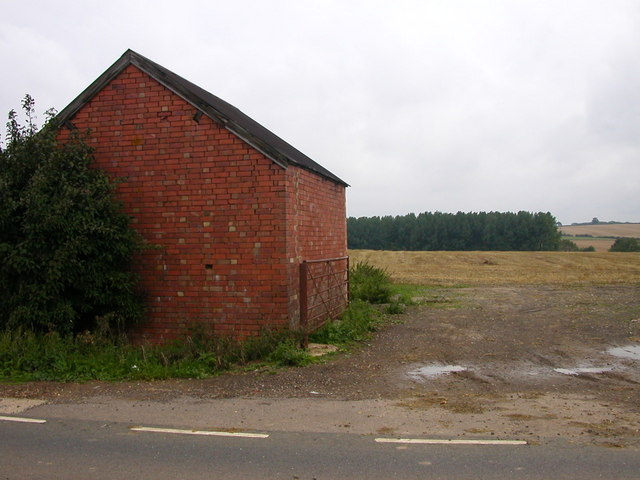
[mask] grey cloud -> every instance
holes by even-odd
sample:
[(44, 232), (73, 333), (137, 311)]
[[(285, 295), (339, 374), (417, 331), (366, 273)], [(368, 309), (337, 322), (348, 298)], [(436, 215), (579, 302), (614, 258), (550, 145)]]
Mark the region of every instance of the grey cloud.
[(155, 2), (152, 11), (134, 2), (116, 0), (72, 9), (74, 2), (17, 2), (5, 7), (0, 22), (0, 58), (3, 62), (3, 90), (0, 94), (0, 114), (18, 105), (23, 93), (33, 93), (40, 106), (62, 108), (128, 48), (133, 48), (232, 103), (350, 183), (348, 210), (351, 215), (405, 214), (410, 211), (549, 210), (564, 222), (603, 219), (640, 221), (639, 201), (640, 69), (637, 59), (640, 48), (640, 5), (633, 0), (577, 0), (418, 1), (378, 2), (351, 0), (314, 3), (290, 1), (202, 2), (185, 0), (177, 10), (170, 1)]

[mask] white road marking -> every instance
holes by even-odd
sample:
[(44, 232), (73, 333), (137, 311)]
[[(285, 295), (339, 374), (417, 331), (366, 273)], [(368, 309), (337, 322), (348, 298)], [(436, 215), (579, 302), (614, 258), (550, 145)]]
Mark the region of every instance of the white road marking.
[(419, 444), (442, 445), (527, 445), (527, 441), (515, 440), (499, 440), (467, 439), (428, 439), (406, 438), (376, 438), (374, 442), (381, 443)]
[(41, 424), (46, 423), (46, 420), (38, 419), (26, 418), (18, 417), (0, 416), (0, 421), (10, 421), (24, 423), (34, 423)]
[(178, 429), (165, 428), (145, 427), (130, 427), (130, 430), (135, 431), (142, 432), (163, 433), (167, 433), (189, 435), (214, 436), (228, 437), (257, 438), (264, 439), (270, 436), (267, 434), (263, 434), (240, 432), (210, 431), (209, 431)]

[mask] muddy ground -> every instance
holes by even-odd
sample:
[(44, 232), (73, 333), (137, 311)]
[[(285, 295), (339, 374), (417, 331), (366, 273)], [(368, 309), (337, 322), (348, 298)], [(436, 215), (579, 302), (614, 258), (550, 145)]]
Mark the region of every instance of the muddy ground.
[[(0, 385), (0, 397), (40, 398), (57, 405), (98, 402), (101, 397), (124, 403), (149, 402), (164, 404), (181, 401), (192, 406), (212, 402), (236, 412), (250, 404), (252, 418), (258, 422), (256, 412), (279, 404), (285, 411), (335, 411), (335, 425), (359, 433), (518, 437), (539, 443), (555, 437), (610, 446), (640, 446), (640, 285), (571, 287), (543, 286), (458, 288), (431, 291), (422, 305), (409, 308), (405, 314), (390, 317), (385, 327), (364, 345), (305, 368), (233, 372), (210, 379), (123, 383), (92, 382), (81, 384), (32, 383), (20, 385)], [(358, 415), (371, 421), (358, 427), (358, 418), (350, 419), (348, 405), (357, 405)], [(293, 429), (301, 424), (288, 414)], [(259, 423), (246, 423), (248, 427), (263, 428)], [(439, 368), (450, 373), (433, 374)]]

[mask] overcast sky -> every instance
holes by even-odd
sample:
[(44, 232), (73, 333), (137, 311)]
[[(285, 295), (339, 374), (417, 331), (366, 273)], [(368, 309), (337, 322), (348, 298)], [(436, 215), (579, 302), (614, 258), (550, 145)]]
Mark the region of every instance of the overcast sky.
[(562, 223), (614, 220), (640, 222), (640, 0), (522, 0), (322, 1), (286, 0), (136, 1), (0, 0), (0, 59), (1, 71), (0, 112), (4, 117), (28, 92), (36, 99), (39, 113), (52, 106), (60, 111), (130, 47), (229, 102), (352, 185), (347, 192), (349, 216), (397, 215), (427, 211), (550, 211)]

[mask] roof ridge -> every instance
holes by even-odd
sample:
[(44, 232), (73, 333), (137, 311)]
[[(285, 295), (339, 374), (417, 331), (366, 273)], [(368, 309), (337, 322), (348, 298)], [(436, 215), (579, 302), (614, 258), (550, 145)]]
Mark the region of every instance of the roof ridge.
[(135, 66), (214, 120), (245, 141), (276, 163), (284, 167), (289, 163), (311, 171), (341, 185), (348, 186), (348, 184), (278, 136), (229, 103), (146, 57), (131, 49), (127, 49), (124, 54), (56, 116), (62, 124), (69, 120), (94, 96), (129, 65)]

